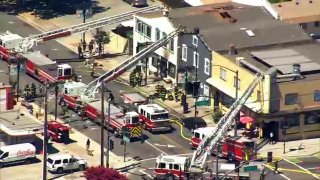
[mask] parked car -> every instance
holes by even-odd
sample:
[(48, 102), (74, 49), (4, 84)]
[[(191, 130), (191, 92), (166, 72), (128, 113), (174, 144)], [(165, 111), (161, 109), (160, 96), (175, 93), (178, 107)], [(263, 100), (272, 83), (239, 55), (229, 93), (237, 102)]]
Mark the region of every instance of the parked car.
[(147, 0), (122, 0), (132, 5), (133, 6), (147, 6), (148, 4), (147, 5)]
[(52, 155), (48, 156), (47, 163), (47, 169), (51, 172), (55, 172), (61, 174), (65, 171), (76, 170), (81, 170), (81, 171), (85, 170), (88, 166), (87, 161), (84, 159), (77, 157), (72, 156), (74, 155), (66, 154), (59, 154), (55, 155)]
[(12, 145), (0, 147), (0, 167), (1, 167), (6, 164), (15, 163), (21, 161), (29, 162), (33, 159), (36, 158), (36, 150), (35, 146), (29, 143), (24, 143), (20, 144)]

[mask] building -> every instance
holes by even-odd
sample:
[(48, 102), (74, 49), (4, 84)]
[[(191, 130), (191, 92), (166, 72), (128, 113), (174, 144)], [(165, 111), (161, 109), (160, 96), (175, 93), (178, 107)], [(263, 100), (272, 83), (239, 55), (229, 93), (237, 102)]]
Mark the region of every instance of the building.
[(279, 20), (293, 24), (299, 24), (301, 28), (305, 30), (307, 33), (312, 35), (319, 40), (320, 36), (320, 1), (316, 0), (294, 0), (292, 1), (284, 2), (272, 4), (269, 8), (267, 8), (274, 17)]
[(156, 12), (134, 15), (135, 24), (133, 37), (134, 54), (144, 47), (146, 43), (154, 42), (172, 32), (179, 27), (185, 27), (186, 31), (175, 38), (165, 46), (155, 51), (154, 55), (150, 58), (148, 63), (150, 72), (154, 72), (164, 78), (170, 78), (176, 84), (184, 84), (185, 80), (185, 69), (191, 69), (188, 76), (188, 80), (194, 86), (199, 87), (199, 94), (205, 96), (210, 96), (210, 86), (206, 80), (211, 77), (211, 65), (214, 60), (211, 52), (228, 52), (230, 45), (234, 45), (240, 50), (258, 49), (279, 44), (283, 44), (302, 43), (310, 41), (310, 37), (296, 25), (283, 22), (276, 20), (262, 7), (255, 7), (234, 3), (221, 3), (210, 5), (173, 9), (166, 12)]
[(14, 98), (13, 94), (14, 95), (12, 91), (12, 86), (8, 85), (3, 85), (1, 82), (0, 85), (0, 112), (1, 112), (13, 109), (14, 105), (14, 101), (13, 96)]
[(214, 53), (213, 56), (216, 59), (213, 64), (216, 68), (211, 69), (213, 77), (208, 80), (215, 90), (211, 93), (216, 97), (214, 104), (221, 107), (230, 105), (234, 100), (236, 88), (235, 87), (235, 76), (222, 66), (226, 67), (233, 71), (238, 71), (238, 83), (239, 85), (238, 92), (241, 96), (246, 90), (257, 72), (265, 72), (264, 78), (255, 89), (242, 110), (243, 115), (254, 117), (260, 124), (263, 129), (263, 135), (267, 138), (272, 130), (278, 140), (284, 140), (285, 136), (287, 140), (291, 140), (309, 138), (320, 137), (320, 89), (319, 85), (320, 77), (320, 61), (317, 54), (320, 49), (320, 45), (316, 43), (307, 43), (305, 44), (275, 46), (248, 52), (229, 53), (221, 54)]
[(9, 145), (21, 143), (30, 143), (34, 142), (37, 138), (36, 139), (36, 134), (43, 133), (43, 125), (34, 117), (27, 112), (26, 111), (14, 110), (8, 110), (10, 111), (0, 112), (0, 141), (4, 144)]

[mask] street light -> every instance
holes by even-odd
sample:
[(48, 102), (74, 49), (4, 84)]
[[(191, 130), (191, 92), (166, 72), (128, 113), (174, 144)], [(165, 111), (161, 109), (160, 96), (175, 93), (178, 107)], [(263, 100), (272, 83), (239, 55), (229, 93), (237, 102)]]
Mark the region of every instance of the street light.
[[(231, 69), (224, 66), (218, 65), (212, 65), (213, 68), (215, 66), (220, 67), (226, 69), (234, 73), (235, 73), (235, 79), (236, 77), (235, 84), (235, 101), (237, 101), (238, 97), (239, 83), (238, 85), (239, 79), (239, 74), (237, 69), (236, 71)], [(237, 134), (237, 124), (240, 117), (240, 111), (235, 118), (234, 121), (234, 135), (236, 138)]]

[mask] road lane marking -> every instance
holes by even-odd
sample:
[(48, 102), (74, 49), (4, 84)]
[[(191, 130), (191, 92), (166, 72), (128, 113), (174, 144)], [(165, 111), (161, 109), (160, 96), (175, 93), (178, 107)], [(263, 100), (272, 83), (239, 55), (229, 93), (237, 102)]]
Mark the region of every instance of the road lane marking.
[(168, 155), (168, 154), (157, 147), (147, 141), (144, 142), (146, 143), (155, 149), (162, 153), (166, 155)]
[[(271, 170), (275, 169), (273, 168), (275, 167), (270, 166), (272, 165), (266, 164), (263, 163), (263, 165)], [(278, 172), (279, 175), (288, 180), (292, 180), (290, 178), (281, 173), (280, 175)], [(279, 169), (280, 171), (280, 168)]]
[(284, 160), (291, 164), (292, 164), (301, 169), (308, 173), (317, 179), (320, 179), (319, 175), (320, 177), (320, 175), (315, 174), (311, 172), (303, 167), (297, 164), (292, 162), (289, 160), (285, 158), (283, 158)]
[(153, 179), (153, 178), (150, 174), (146, 173), (143, 169), (140, 169), (139, 172), (149, 177), (149, 178)]
[(180, 126), (180, 136), (186, 140), (189, 141), (191, 141), (191, 139), (186, 137), (183, 133), (183, 127), (181, 123), (176, 120), (171, 120), (169, 121), (177, 124)]
[(282, 174), (279, 174), (279, 175), (288, 180), (292, 180), (286, 176)]

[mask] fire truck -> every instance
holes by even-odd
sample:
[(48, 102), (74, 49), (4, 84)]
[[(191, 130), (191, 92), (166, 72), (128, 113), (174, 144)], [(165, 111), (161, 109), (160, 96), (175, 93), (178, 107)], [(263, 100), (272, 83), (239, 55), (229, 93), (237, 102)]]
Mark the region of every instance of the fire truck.
[(67, 143), (69, 140), (69, 132), (71, 128), (71, 127), (60, 123), (56, 121), (52, 121), (48, 122), (48, 131), (50, 140), (53, 141)]
[(228, 160), (229, 162), (233, 162), (236, 160), (241, 162), (242, 161), (247, 161), (252, 160), (256, 158), (255, 153), (255, 142), (245, 137), (227, 137), (223, 140), (222, 145), (222, 156)]
[(168, 111), (163, 108), (157, 104), (145, 104), (147, 105), (142, 105), (138, 106), (138, 111), (140, 115), (140, 120), (144, 125), (144, 129), (148, 130), (151, 132), (158, 132), (169, 131), (171, 130), (169, 115)]
[(209, 135), (209, 133), (212, 133), (214, 129), (214, 127), (201, 127), (203, 128), (198, 128), (194, 130), (193, 131), (193, 135), (191, 139), (191, 147), (193, 148), (197, 148), (201, 141), (201, 140), (205, 138), (205, 136)]
[(156, 160), (156, 164), (152, 175), (154, 179), (170, 179), (172, 180), (177, 179), (184, 180), (185, 178), (185, 172), (187, 172), (190, 165), (190, 160), (188, 157), (170, 156), (160, 155)]
[[(67, 64), (58, 64), (39, 52), (38, 50), (34, 52), (29, 52), (21, 54), (20, 55), (24, 63), (26, 69), (26, 73), (40, 81), (44, 82), (45, 81), (51, 83), (58, 81), (56, 80), (61, 80), (70, 79), (74, 74), (73, 70), (71, 66)], [(1, 56), (0, 57), (2, 60), (9, 61), (18, 55), (16, 51), (15, 53), (15, 49), (18, 50), (19, 48), (19, 44), (23, 38), (16, 34), (11, 33), (7, 32), (0, 35), (0, 52)]]
[[(110, 105), (110, 121), (108, 121), (108, 108), (106, 108), (107, 110), (105, 111), (106, 123), (110, 122), (109, 126), (110, 130), (114, 132), (114, 134), (118, 136), (118, 137), (122, 137), (124, 128), (125, 129), (129, 131), (130, 131), (135, 127), (140, 126), (139, 115), (138, 113), (134, 112), (123, 112), (123, 109), (120, 108), (111, 104)], [(97, 101), (96, 101), (85, 104), (85, 112), (86, 116), (93, 120), (94, 122), (99, 123), (101, 122), (99, 120), (101, 116), (101, 101), (99, 100)], [(141, 136), (141, 134), (136, 134), (130, 133), (129, 139), (130, 138), (132, 138)], [(106, 106), (108, 103), (106, 100), (105, 102)]]

